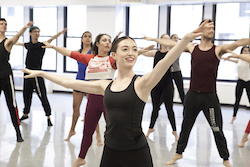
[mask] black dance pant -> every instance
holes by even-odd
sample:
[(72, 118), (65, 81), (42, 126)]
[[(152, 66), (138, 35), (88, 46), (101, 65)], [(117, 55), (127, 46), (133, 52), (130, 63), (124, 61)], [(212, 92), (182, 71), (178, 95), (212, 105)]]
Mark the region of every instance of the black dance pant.
[(202, 110), (212, 130), (216, 144), (220, 157), (224, 159), (224, 160), (228, 160), (229, 156), (228, 147), (227, 149), (227, 144), (222, 128), (223, 130), (223, 125), (221, 111), (219, 101), (217, 95), (214, 93), (202, 93), (190, 91), (186, 94), (184, 105), (184, 116), (182, 124), (182, 128), (180, 134), (180, 135), (177, 146), (177, 150), (176, 152), (181, 155), (184, 151), (187, 145), (188, 140), (191, 130), (198, 115), (201, 110)]
[(34, 77), (36, 78), (32, 78), (24, 79), (23, 95), (24, 103), (24, 108), (23, 113), (25, 114), (29, 114), (30, 112), (31, 103), (33, 94), (33, 90), (35, 90), (39, 98), (40, 99), (45, 112), (46, 116), (50, 116), (51, 114), (51, 108), (48, 100), (47, 97), (46, 86), (45, 88), (44, 79), (41, 77)]
[(14, 76), (10, 75), (4, 78), (0, 78), (0, 96), (1, 94), (2, 89), (3, 91), (4, 92), (7, 105), (8, 108), (11, 116), (11, 120), (14, 127), (16, 131), (16, 132), (20, 134), (20, 129), (19, 127), (20, 123), (18, 114), (18, 110), (15, 97), (15, 93), (13, 77)]
[(103, 151), (100, 167), (153, 167), (153, 163), (150, 151), (148, 144), (147, 144), (141, 148), (133, 150), (116, 150), (112, 149), (105, 145)]
[(167, 112), (170, 123), (172, 127), (173, 131), (176, 131), (176, 127), (175, 116), (173, 109), (173, 99), (174, 89), (173, 84), (172, 82), (167, 85), (163, 86), (158, 86), (158, 85), (152, 89), (151, 94), (153, 109), (151, 117), (151, 120), (149, 128), (153, 128), (158, 117), (159, 113), (159, 109), (162, 103), (163, 102), (164, 102)]
[(246, 81), (242, 80), (239, 79), (237, 82), (237, 83), (235, 91), (235, 96), (236, 100), (235, 98), (234, 111), (233, 116), (236, 117), (239, 107), (240, 100), (242, 96), (243, 90), (245, 87), (248, 98), (249, 102), (250, 102), (250, 81)]
[(174, 80), (178, 90), (179, 94), (182, 104), (184, 104), (185, 93), (184, 92), (183, 79), (181, 71), (174, 71), (176, 72), (171, 72), (172, 78)]

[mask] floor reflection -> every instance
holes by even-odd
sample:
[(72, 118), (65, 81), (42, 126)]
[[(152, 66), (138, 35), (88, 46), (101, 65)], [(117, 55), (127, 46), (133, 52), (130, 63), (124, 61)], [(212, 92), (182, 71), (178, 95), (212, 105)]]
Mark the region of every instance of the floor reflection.
[[(72, 94), (62, 93), (55, 93), (53, 94), (47, 94), (53, 110), (51, 119), (54, 126), (47, 128), (47, 121), (39, 99), (34, 95), (30, 114), (28, 119), (22, 122), (20, 127), (25, 141), (21, 143), (17, 143), (14, 129), (11, 123), (9, 112), (7, 109), (3, 94), (0, 99), (0, 167), (71, 167), (78, 156), (82, 137), (83, 123), (80, 118), (76, 128), (76, 133), (68, 143), (64, 141), (69, 131), (72, 117)], [(194, 127), (191, 132), (187, 147), (183, 155), (185, 157), (170, 167), (222, 167), (222, 160), (219, 156), (214, 140), (212, 132), (202, 112), (197, 117)], [(230, 161), (234, 167), (250, 167), (250, 141), (246, 142), (242, 149), (237, 146), (240, 141), (250, 117), (250, 111), (240, 107), (236, 120), (233, 125), (229, 124), (233, 111), (233, 107), (222, 107), (222, 111), (224, 124), (223, 129), (228, 143), (228, 147), (230, 154)], [(164, 105), (159, 113), (159, 118), (156, 122), (155, 127), (155, 131), (149, 136), (148, 140), (155, 167), (160, 167), (165, 166), (165, 162), (171, 159), (175, 152), (177, 143), (174, 138)], [(88, 152), (86, 159), (87, 163), (84, 167), (98, 167), (101, 159), (103, 146), (97, 146), (94, 133), (93, 139), (93, 143)], [(152, 108), (152, 104), (147, 102), (144, 112), (142, 126), (145, 134), (148, 129)], [(174, 109), (176, 117), (177, 131), (179, 134), (182, 121), (182, 105), (174, 104)], [(16, 92), (19, 114), (22, 115), (23, 100), (22, 99), (22, 92)], [(102, 116), (100, 123), (100, 130), (103, 135), (105, 129), (105, 122)], [(81, 107), (81, 115), (84, 115), (86, 103), (85, 97)]]

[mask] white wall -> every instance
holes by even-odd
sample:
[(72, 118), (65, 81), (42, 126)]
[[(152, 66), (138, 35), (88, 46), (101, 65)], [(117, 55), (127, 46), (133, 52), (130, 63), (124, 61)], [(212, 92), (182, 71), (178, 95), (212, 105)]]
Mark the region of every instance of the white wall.
[[(123, 3), (119, 3), (119, 0), (52, 0), (54, 1), (50, 0), (0, 0), (0, 5), (18, 6), (19, 5), (23, 6), (42, 5), (49, 5), (60, 6), (75, 5), (79, 5), (98, 6), (106, 6), (123, 5), (127, 5)], [(195, 0), (143, 0), (142, 3), (143, 4), (165, 4), (170, 3), (175, 4), (194, 3), (213, 2), (239, 2), (239, 0), (205, 0), (201, 1)], [(240, 2), (246, 2), (250, 0), (248, 0), (240, 0)], [(138, 4), (136, 3), (131, 3), (134, 4)]]

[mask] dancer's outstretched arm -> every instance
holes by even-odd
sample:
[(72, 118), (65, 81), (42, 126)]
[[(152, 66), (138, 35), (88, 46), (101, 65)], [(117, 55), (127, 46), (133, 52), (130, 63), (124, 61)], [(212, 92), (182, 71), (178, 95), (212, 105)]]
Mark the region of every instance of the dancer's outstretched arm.
[(50, 43), (55, 39), (59, 37), (60, 35), (65, 33), (65, 32), (69, 29), (65, 28), (64, 29), (55, 35), (50, 38), (47, 42)]
[[(50, 43), (55, 39), (59, 37), (60, 35), (65, 33), (67, 30), (67, 28), (64, 28), (63, 30), (50, 38), (47, 42)], [(16, 42), (15, 45), (23, 46), (24, 48), (24, 43)]]
[(250, 45), (250, 38), (244, 38), (240, 39), (230, 44), (224, 44), (217, 46), (219, 48), (217, 49), (219, 53), (217, 55), (221, 56), (220, 57), (225, 53), (229, 52), (227, 51), (229, 50), (233, 51), (234, 50), (238, 47), (241, 46), (245, 46)]
[[(179, 43), (177, 42), (176, 42), (171, 39), (157, 38), (153, 38), (145, 36), (141, 38), (146, 40), (153, 41), (154, 41), (161, 45), (168, 46), (172, 48), (173, 47), (177, 45)], [(188, 42), (190, 43), (185, 47), (183, 51), (186, 52), (190, 52), (191, 54), (194, 48), (194, 45), (195, 43)]]
[(236, 58), (240, 59), (244, 61), (246, 61), (250, 63), (250, 54), (239, 54), (239, 55), (235, 53), (230, 50), (228, 50), (226, 51), (230, 53), (233, 54), (227, 57), (227, 58), (231, 59), (229, 58)]
[[(89, 60), (91, 59), (93, 55), (88, 54), (84, 54), (77, 52), (72, 51), (67, 49), (63, 47), (60, 47), (54, 46), (47, 42), (42, 42), (46, 45), (41, 47), (44, 48), (51, 48), (55, 49), (58, 53), (60, 53), (65, 56), (70, 57), (86, 65), (88, 65)], [(74, 52), (74, 54), (72, 57), (72, 52)]]
[(28, 75), (27, 75), (23, 78), (33, 78), (37, 76), (39, 76), (47, 79), (53, 82), (66, 88), (70, 88), (76, 90), (78, 90), (84, 92), (93, 94), (104, 95), (104, 91), (109, 83), (112, 81), (108, 80), (101, 80), (89, 82), (89, 81), (76, 80), (66, 77), (53, 74), (40, 70), (35, 70), (23, 69), (22, 72), (30, 74)]
[(113, 41), (114, 41), (119, 38), (119, 36), (125, 31), (119, 31), (119, 32), (116, 36)]
[(6, 40), (5, 44), (4, 44), (7, 51), (10, 52), (10, 51), (15, 43), (17, 42), (19, 38), (26, 30), (26, 29), (30, 27), (33, 23), (31, 20), (30, 22), (29, 22), (15, 35), (11, 38)]
[(138, 56), (142, 54), (142, 55), (150, 57), (155, 57), (153, 56), (151, 55), (153, 54), (148, 52), (153, 52), (156, 50), (150, 50), (153, 49), (155, 45), (151, 45), (138, 51)]
[(163, 59), (157, 63), (157, 64), (152, 71), (148, 73), (141, 77), (140, 84), (142, 84), (141, 89), (145, 89), (140, 91), (143, 93), (140, 97), (147, 96), (153, 88), (161, 79), (168, 69), (172, 64), (179, 56), (190, 42), (191, 41), (200, 36), (201, 36), (203, 31), (208, 28), (214, 27), (213, 23), (208, 23), (208, 20), (207, 20), (201, 24), (198, 28), (191, 32), (185, 35), (179, 43), (169, 51)]
[(23, 46), (24, 48), (24, 43), (16, 42), (15, 45)]
[(46, 45), (41, 47), (44, 48), (52, 48), (57, 51), (57, 52), (62, 54), (62, 55), (70, 57), (72, 51), (69, 50), (63, 47), (54, 46), (50, 44), (50, 43), (46, 41), (47, 42), (42, 42)]
[(178, 42), (176, 42), (171, 39), (156, 38), (153, 38), (145, 36), (141, 38), (149, 41), (154, 41), (161, 45), (170, 46), (168, 47), (173, 47), (178, 44), (176, 43)]
[(223, 56), (221, 59), (229, 61), (236, 63), (238, 63), (238, 59), (232, 59), (228, 57), (224, 58)]
[(148, 52), (142, 53), (141, 54), (147, 57), (154, 57), (157, 51), (158, 50), (149, 50)]

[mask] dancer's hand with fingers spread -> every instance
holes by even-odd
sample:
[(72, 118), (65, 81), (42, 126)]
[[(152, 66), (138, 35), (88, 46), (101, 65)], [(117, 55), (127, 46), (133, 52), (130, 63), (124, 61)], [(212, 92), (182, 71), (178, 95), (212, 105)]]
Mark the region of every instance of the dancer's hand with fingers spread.
[(154, 39), (155, 38), (148, 37), (144, 35), (143, 35), (142, 39), (144, 39), (150, 41)]
[(117, 37), (118, 37), (125, 31), (119, 31), (119, 34), (118, 32)]
[(203, 31), (210, 28), (214, 28), (214, 26), (213, 22), (209, 22), (208, 24), (209, 19), (208, 19), (204, 21), (198, 28), (191, 32), (185, 35), (185, 36), (191, 40), (193, 40), (198, 37), (202, 35), (203, 35)]
[(40, 76), (42, 72), (42, 70), (32, 70), (25, 68), (26, 69), (22, 69), (23, 74), (24, 73), (28, 73), (30, 75), (26, 75), (23, 77), (27, 79), (28, 78), (33, 78), (37, 76)]
[(151, 45), (145, 48), (142, 48), (142, 49), (138, 51), (138, 55), (142, 54), (149, 51), (149, 50), (153, 49), (155, 45)]
[(24, 27), (24, 28), (28, 28), (33, 25), (33, 21), (29, 21)]
[(65, 28), (61, 31), (61, 34), (63, 34), (69, 29)]
[(52, 46), (49, 42), (45, 41), (42, 43), (46, 46), (42, 46), (42, 48), (53, 48), (53, 44)]
[(227, 53), (231, 53), (233, 55), (229, 55), (227, 58), (229, 59), (230, 58), (239, 58), (239, 55), (228, 49), (227, 48)]

